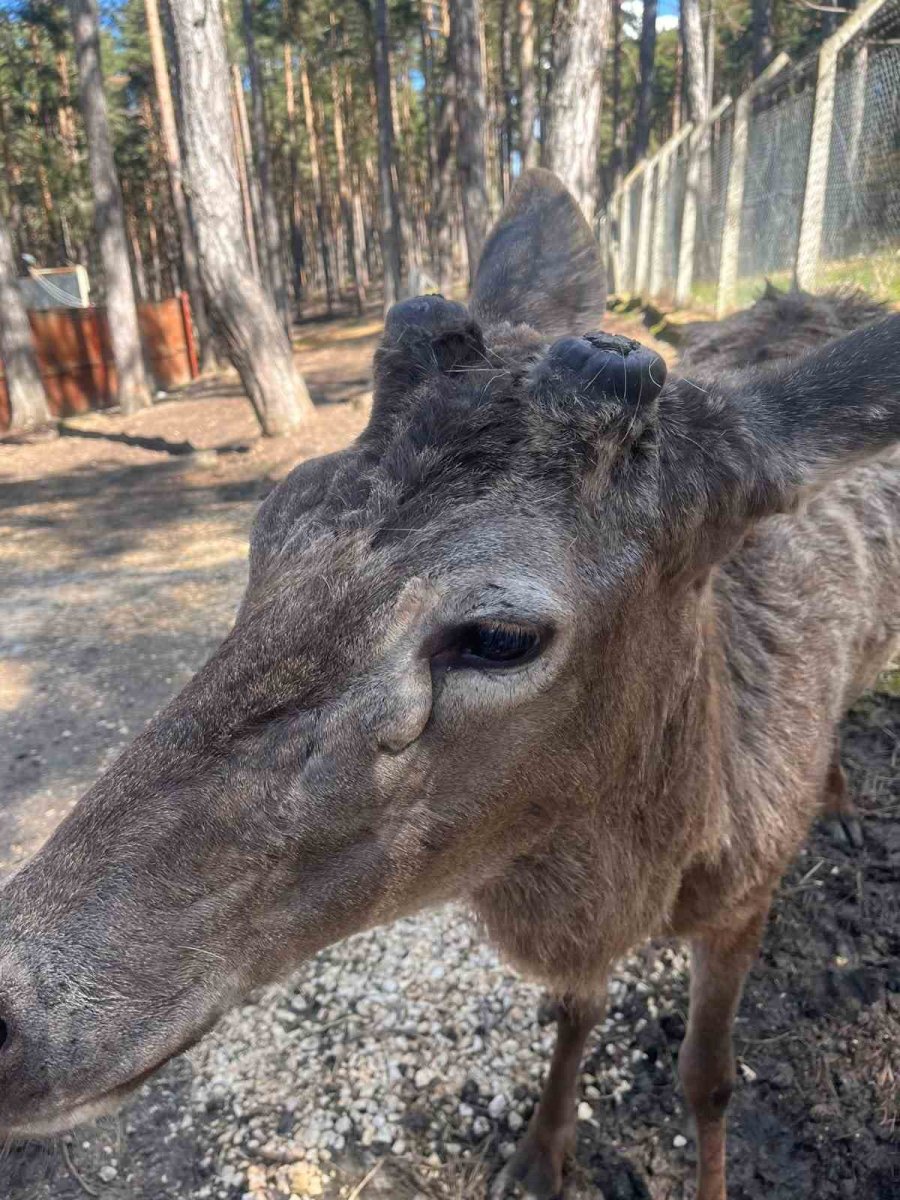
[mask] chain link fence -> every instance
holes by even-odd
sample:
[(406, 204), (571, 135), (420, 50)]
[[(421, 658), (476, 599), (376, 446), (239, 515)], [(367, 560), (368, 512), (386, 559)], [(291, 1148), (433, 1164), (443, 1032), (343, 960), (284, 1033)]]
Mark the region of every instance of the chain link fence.
[(723, 98), (702, 127), (687, 126), (631, 171), (609, 202), (607, 220), (614, 289), (621, 294), (638, 294), (662, 302), (713, 308), (720, 314), (752, 302), (768, 279), (781, 286), (796, 284), (813, 291), (855, 285), (886, 301), (900, 302), (900, 0), (864, 0), (814, 57), (794, 64), (782, 53), (738, 99)]

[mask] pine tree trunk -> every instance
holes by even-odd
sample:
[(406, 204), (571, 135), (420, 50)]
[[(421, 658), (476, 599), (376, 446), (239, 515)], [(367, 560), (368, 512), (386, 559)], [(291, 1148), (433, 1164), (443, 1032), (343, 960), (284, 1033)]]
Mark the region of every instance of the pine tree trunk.
[(754, 77), (758, 76), (772, 60), (774, 53), (772, 31), (773, 0), (752, 0), (752, 34), (753, 56), (753, 73)]
[(144, 0), (149, 44), (160, 118), (163, 150), (180, 243), (183, 274), (186, 282), (197, 339), (201, 366), (205, 370), (213, 367), (215, 360), (205, 298), (201, 286), (195, 238), (183, 186), (180, 146), (172, 93), (166, 59), (164, 41), (158, 0)]
[(691, 120), (697, 125), (705, 121), (709, 111), (704, 42), (699, 0), (681, 0), (681, 31), (685, 57), (685, 67), (689, 114)]
[(657, 0), (644, 0), (640, 36), (638, 98), (630, 162), (632, 166), (646, 155), (649, 144), (655, 62), (656, 36)]
[(490, 219), (485, 140), (486, 102), (484, 71), (481, 46), (481, 0), (450, 0), (451, 42), (456, 83), (457, 163), (461, 186), (464, 224), (471, 281), (474, 275), (487, 233)]
[(433, 267), (440, 289), (446, 293), (450, 290), (453, 280), (453, 214), (456, 197), (453, 167), (456, 125), (456, 96), (457, 88), (452, 41), (447, 37), (443, 75), (444, 84), (438, 107), (436, 138), (435, 192), (432, 202), (435, 231), (435, 259)]
[(288, 332), (291, 324), (286, 285), (282, 266), (279, 221), (274, 199), (268, 125), (265, 107), (263, 72), (257, 48), (253, 20), (253, 0), (242, 0), (243, 28), (251, 88), (251, 111), (253, 142), (260, 196), (261, 231), (270, 291)]
[(549, 101), (546, 165), (565, 182), (579, 203), (589, 223), (593, 225), (597, 199), (597, 165), (604, 65), (611, 23), (611, 0), (570, 0), (561, 8), (554, 57), (554, 76)]
[[(257, 277), (269, 294), (274, 298), (271, 277), (267, 269), (267, 253), (263, 223), (260, 190), (254, 162), (253, 141), (246, 106), (242, 75), (239, 65), (235, 62), (230, 64), (233, 117), (242, 165), (239, 169), (247, 203), (251, 215), (248, 225), (248, 243), (251, 247), (251, 256)], [(221, 12), (225, 32), (230, 33), (231, 21), (229, 3), (223, 2)], [(226, 42), (226, 57), (228, 52)]]
[(90, 175), (94, 201), (94, 216), (105, 275), (110, 336), (118, 383), (118, 400), (123, 413), (130, 414), (150, 404), (150, 393), (144, 365), (129, 256), (121, 189), (114, 161), (101, 69), (97, 0), (69, 0), (80, 83), (81, 104), (87, 137)]
[[(298, 309), (302, 303), (304, 295), (304, 270), (305, 262), (302, 226), (302, 205), (300, 191), (296, 126), (297, 120), (293, 67), (293, 54), (291, 42), (287, 38), (282, 47), (284, 74), (286, 133), (286, 150), (289, 162), (291, 259), (293, 270), (294, 295)], [(283, 0), (282, 14), (286, 29), (289, 16), (288, 0)]]
[(519, 130), (520, 152), (524, 170), (538, 165), (539, 146), (535, 131), (539, 113), (537, 80), (535, 68), (535, 33), (534, 0), (518, 0), (519, 73)]
[(316, 211), (316, 220), (319, 236), (320, 253), (325, 280), (325, 285), (328, 313), (332, 312), (339, 299), (333, 253), (333, 240), (325, 184), (325, 167), (322, 156), (321, 147), (306, 58), (302, 56), (300, 62), (300, 77)]
[(501, 177), (502, 197), (505, 202), (512, 184), (512, 156), (514, 121), (513, 85), (512, 16), (514, 0), (502, 0), (501, 7), (500, 54), (500, 72), (502, 107)]
[(286, 433), (313, 415), (312, 405), (303, 378), (295, 371), (290, 344), (273, 303), (254, 277), (244, 236), (240, 192), (230, 125), (227, 57), (220, 9), (208, 0), (179, 0), (172, 8), (179, 63), (178, 77), (183, 118), (186, 179), (189, 184), (198, 243), (201, 275), (215, 321), (266, 435)]
[(247, 172), (246, 150), (233, 80), (229, 88), (229, 106), (232, 130), (232, 143), (238, 177), (243, 219), (244, 235), (254, 276), (258, 281), (262, 280), (254, 222), (254, 217), (249, 178)]
[(622, 177), (624, 134), (621, 104), (622, 62), (622, 0), (612, 0), (613, 47), (612, 78), (612, 149), (610, 159), (610, 177), (608, 190), (610, 194), (616, 189)]
[(35, 356), (30, 325), (23, 299), (16, 282), (17, 276), (11, 235), (5, 220), (0, 215), (0, 350), (10, 403), (12, 431), (27, 431), (41, 427), (52, 420)]
[(385, 311), (401, 297), (402, 253), (398, 211), (393, 172), (394, 144), (394, 131), (391, 100), (390, 36), (387, 6), (387, 0), (375, 0), (374, 11), (373, 72), (376, 86), (377, 108), (381, 249), (384, 283), (384, 305)]
[[(338, 177), (338, 196), (350, 263), (357, 312), (361, 313), (365, 299), (365, 293), (362, 281), (361, 254), (356, 241), (348, 178), (342, 107), (342, 90), (339, 79), (336, 59), (333, 54), (331, 64), (331, 83), (333, 110), (333, 125)], [(336, 20), (331, 13), (332, 36), (336, 39)]]

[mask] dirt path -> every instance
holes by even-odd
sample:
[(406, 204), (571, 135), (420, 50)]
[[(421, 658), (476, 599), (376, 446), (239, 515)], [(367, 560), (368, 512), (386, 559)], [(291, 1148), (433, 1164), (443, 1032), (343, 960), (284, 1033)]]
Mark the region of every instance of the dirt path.
[[(258, 439), (252, 414), (233, 378), (205, 381), (133, 418), (94, 414), (56, 442), (0, 449), (0, 874), (33, 852), (81, 793), (161, 705), (181, 687), (227, 630), (244, 586), (247, 533), (260, 497), (298, 460), (343, 445), (361, 429), (368, 412), (371, 356), (379, 324), (370, 319), (316, 324), (298, 340), (298, 357), (319, 408), (311, 431), (274, 442)], [(0, 1197), (68, 1200), (96, 1192), (109, 1200), (262, 1200), (279, 1195), (344, 1195), (383, 1159), (364, 1196), (477, 1197), (533, 1103), (551, 1031), (534, 1016), (537, 992), (509, 977), (458, 916), (448, 912), (324, 955), (292, 981), (229, 1017), (192, 1060), (178, 1060), (140, 1094), (121, 1122), (76, 1134), (67, 1149), (19, 1147), (0, 1162)], [(900, 1185), (895, 1127), (900, 1113), (900, 701), (881, 695), (863, 703), (845, 726), (845, 757), (866, 816), (866, 848), (848, 855), (817, 834), (787, 880), (742, 1009), (739, 1038), (742, 1072), (732, 1123), (732, 1200), (898, 1200)], [(671, 1067), (683, 1030), (687, 983), (682, 955), (669, 956), (667, 968), (651, 950), (623, 965), (608, 1029), (598, 1035), (584, 1073), (592, 1119), (583, 1121), (572, 1195), (679, 1200), (687, 1195), (693, 1146)], [(319, 1154), (310, 1122), (318, 1114), (345, 1115), (343, 1094), (364, 1095), (365, 1039), (375, 1026), (379, 1051), (411, 1064), (381, 1097), (392, 1134), (365, 1139), (366, 1108)], [(285, 1038), (280, 1033), (293, 996), (331, 988), (333, 1019), (301, 1007)], [(355, 1031), (337, 1009), (360, 1013), (375, 994), (386, 1004)], [(416, 1066), (440, 1060), (440, 1078), (419, 1087)], [(510, 1099), (502, 1116), (489, 1109), (496, 1088)], [(635, 333), (634, 319), (619, 319), (617, 328)], [(187, 441), (201, 454), (173, 452)]]

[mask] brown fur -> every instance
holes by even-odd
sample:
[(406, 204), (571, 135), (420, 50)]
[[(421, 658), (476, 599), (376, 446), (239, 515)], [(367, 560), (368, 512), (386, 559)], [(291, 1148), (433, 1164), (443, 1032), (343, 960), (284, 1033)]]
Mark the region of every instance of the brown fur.
[[(568, 997), (547, 1092), (527, 1138), (494, 1187), (498, 1197), (519, 1180), (543, 1200), (557, 1190), (575, 1115), (571, 1084), (609, 964), (639, 939), (672, 932), (693, 940), (695, 1001), (680, 1066), (700, 1137), (700, 1200), (724, 1198), (724, 1113), (734, 1074), (730, 1027), (772, 891), (828, 790), (837, 719), (887, 657), (900, 627), (900, 470), (886, 455), (900, 438), (900, 318), (890, 318), (778, 369), (664, 381), (660, 363), (621, 340), (551, 341), (541, 323), (583, 333), (597, 253), (558, 181), (527, 174), (481, 264), (471, 311), (431, 296), (395, 308), (376, 359), (375, 403), (367, 431), (346, 451), (300, 466), (263, 504), (252, 537), (249, 588), (231, 634), (195, 678), (79, 804), (37, 856), (0, 895), (0, 1013), (9, 1029), (0, 1053), (0, 1123), (15, 1133), (58, 1128), (111, 1105), (167, 1057), (198, 1037), (225, 1007), (347, 933), (453, 897), (469, 900), (495, 943), (516, 963)], [(536, 272), (526, 298), (503, 300), (507, 245), (521, 255), (553, 244), (551, 316)], [(489, 656), (511, 636), (532, 649), (510, 667)]]

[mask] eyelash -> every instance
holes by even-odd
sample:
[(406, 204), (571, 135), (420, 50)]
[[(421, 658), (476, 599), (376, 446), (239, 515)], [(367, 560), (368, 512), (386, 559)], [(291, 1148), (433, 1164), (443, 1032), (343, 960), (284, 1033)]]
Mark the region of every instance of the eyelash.
[(522, 665), (537, 656), (543, 644), (541, 633), (534, 627), (494, 620), (472, 622), (456, 630), (445, 651), (440, 657), (452, 664), (471, 669), (504, 669)]

